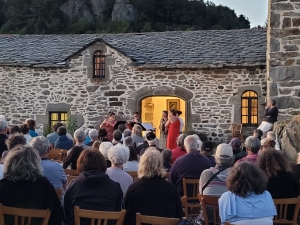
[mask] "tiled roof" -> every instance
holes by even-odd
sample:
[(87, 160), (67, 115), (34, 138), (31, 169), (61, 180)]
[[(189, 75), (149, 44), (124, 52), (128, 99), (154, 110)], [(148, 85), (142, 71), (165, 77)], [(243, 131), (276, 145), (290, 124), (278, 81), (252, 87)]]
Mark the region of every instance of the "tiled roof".
[(152, 33), (126, 34), (115, 34), (95, 35), (97, 34), (85, 35), (0, 35), (0, 65), (41, 66), (63, 66), (67, 58), (78, 52), (83, 48), (97, 40), (102, 40), (109, 45), (127, 56), (133, 61), (133, 65), (149, 67), (227, 67), (237, 66), (266, 65), (266, 30), (262, 29), (249, 29), (247, 30), (230, 30), (198, 31), (183, 31)]

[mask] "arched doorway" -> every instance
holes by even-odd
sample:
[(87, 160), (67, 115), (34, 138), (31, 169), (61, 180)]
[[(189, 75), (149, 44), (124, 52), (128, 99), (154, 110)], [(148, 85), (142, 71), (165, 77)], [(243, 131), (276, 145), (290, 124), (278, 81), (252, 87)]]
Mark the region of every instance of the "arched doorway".
[(159, 126), (162, 114), (162, 111), (166, 110), (167, 111), (172, 108), (182, 111), (182, 115), (180, 116), (183, 120), (186, 125), (186, 102), (182, 99), (178, 97), (168, 96), (150, 96), (152, 97), (147, 97), (140, 101), (141, 107), (140, 105), (141, 111), (141, 118), (143, 122), (148, 123), (152, 123), (157, 129), (156, 135), (159, 137)]

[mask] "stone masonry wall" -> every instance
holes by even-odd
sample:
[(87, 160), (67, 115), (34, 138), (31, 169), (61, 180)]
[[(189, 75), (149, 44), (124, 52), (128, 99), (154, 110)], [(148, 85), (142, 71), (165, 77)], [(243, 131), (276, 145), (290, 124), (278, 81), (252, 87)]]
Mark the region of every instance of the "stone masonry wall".
[(300, 46), (300, 0), (269, 0), (269, 17), (268, 40), (267, 65), (268, 89), (268, 96), (273, 97), (277, 99), (281, 117), (288, 117), (300, 114), (300, 56), (299, 52)]
[(90, 124), (99, 124), (106, 116), (109, 111), (114, 111), (119, 116), (128, 118), (131, 114), (129, 101), (133, 99), (131, 94), (145, 87), (152, 88), (162, 87), (170, 88), (181, 87), (193, 93), (191, 101), (191, 113), (200, 115), (199, 121), (192, 121), (191, 127), (195, 130), (207, 133), (215, 141), (223, 141), (229, 139), (231, 133), (230, 128), (233, 106), (229, 102), (229, 98), (237, 94), (238, 88), (244, 86), (255, 86), (260, 88), (265, 97), (266, 92), (265, 69), (256, 68), (248, 69), (213, 69), (209, 70), (197, 69), (155, 69), (146, 69), (129, 66), (130, 59), (122, 55), (112, 48), (107, 47), (107, 55), (115, 59), (115, 64), (109, 67), (109, 79), (103, 81), (87, 78), (87, 68), (84, 64), (85, 59), (91, 56), (88, 48), (69, 61), (69, 68), (39, 68), (17, 67), (0, 67), (0, 77), (1, 81), (0, 92), (0, 113), (10, 119), (12, 124), (18, 124), (30, 117), (36, 118), (37, 115), (45, 115), (48, 103), (66, 103), (70, 105), (72, 114), (81, 114), (85, 121), (84, 127)]

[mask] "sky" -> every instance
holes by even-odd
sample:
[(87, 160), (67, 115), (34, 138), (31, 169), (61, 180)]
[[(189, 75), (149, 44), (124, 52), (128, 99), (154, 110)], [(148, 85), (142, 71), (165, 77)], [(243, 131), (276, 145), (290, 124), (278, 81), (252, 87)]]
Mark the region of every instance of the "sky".
[(254, 27), (258, 25), (264, 25), (267, 18), (268, 12), (268, 0), (208, 0), (212, 2), (213, 2), (217, 5), (222, 5), (227, 6), (232, 9), (234, 9), (237, 15), (243, 14), (244, 16), (250, 20), (251, 26), (252, 27)]

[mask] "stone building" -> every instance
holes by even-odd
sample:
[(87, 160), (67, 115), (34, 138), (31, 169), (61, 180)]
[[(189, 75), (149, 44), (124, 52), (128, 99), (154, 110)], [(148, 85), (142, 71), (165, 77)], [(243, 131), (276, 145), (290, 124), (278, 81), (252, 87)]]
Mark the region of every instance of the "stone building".
[(230, 127), (231, 123), (243, 123), (252, 130), (260, 123), (264, 108), (266, 92), (266, 30), (246, 30), (216, 31), (174, 32), (134, 34), (99, 35), (0, 35), (0, 77), (1, 81), (0, 92), (0, 114), (5, 115), (14, 124), (18, 124), (30, 117), (35, 118), (39, 126), (53, 123), (58, 120), (66, 120), (66, 113), (70, 112), (77, 117), (78, 123), (85, 126), (92, 124), (97, 125), (104, 119), (109, 111), (114, 111), (122, 119), (127, 119), (136, 111), (141, 112), (144, 121), (153, 122), (160, 118), (161, 112), (169, 107), (176, 107), (182, 111), (185, 122), (185, 130), (193, 130), (206, 133), (212, 140), (219, 141), (227, 140), (231, 134)]

